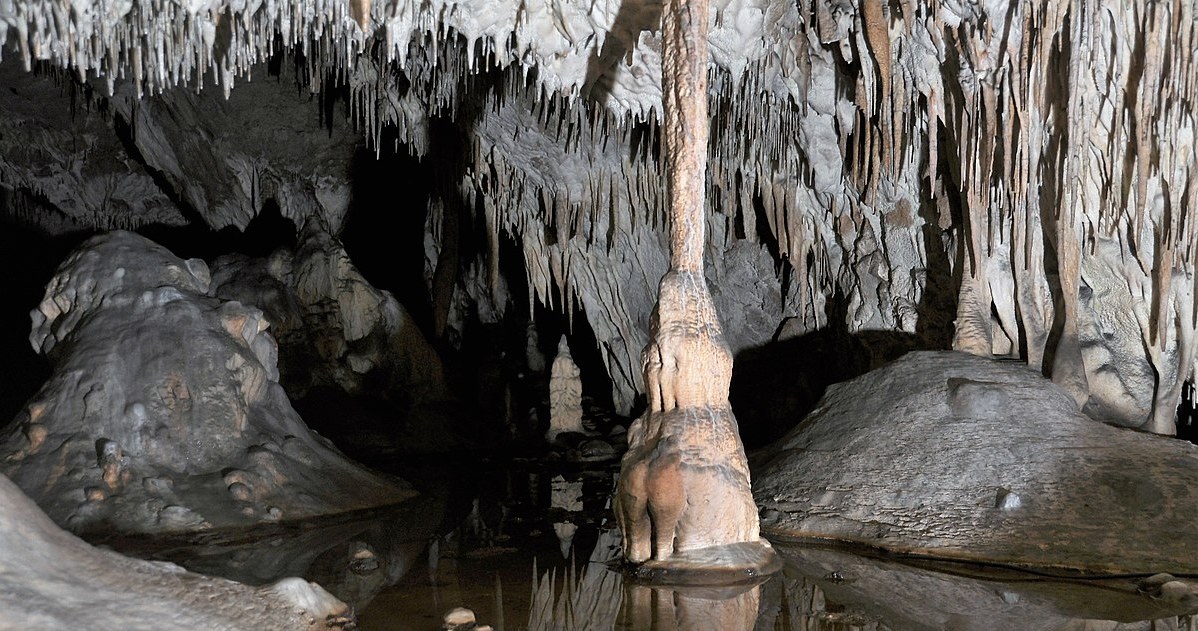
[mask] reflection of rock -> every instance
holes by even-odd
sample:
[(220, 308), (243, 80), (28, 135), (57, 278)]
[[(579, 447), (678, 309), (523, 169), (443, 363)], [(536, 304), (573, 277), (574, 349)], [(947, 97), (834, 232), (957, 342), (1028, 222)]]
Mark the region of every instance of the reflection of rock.
[(815, 412), (771, 450), (773, 456), (755, 471), (755, 494), (768, 515), (762, 530), (771, 537), (808, 536), (853, 540), (893, 550), (929, 550), (948, 556), (1101, 570), (1198, 571), (1198, 558), (1192, 553), (1196, 532), (1192, 516), (1198, 511), (1198, 454), (1186, 443), (1097, 423), (1081, 414), (1069, 394), (1027, 367), (955, 353), (915, 352), (853, 381), (831, 387)]
[[(934, 566), (918, 567), (885, 560), (874, 560), (835, 550), (779, 546), (779, 550), (788, 562), (783, 584), (767, 584), (765, 599), (780, 601), (771, 606), (790, 617), (811, 621), (811, 631), (830, 631), (852, 628), (875, 629), (989, 631), (997, 629), (1025, 629), (1071, 631), (1121, 631), (1186, 628), (1167, 618), (1194, 612), (1193, 602), (1187, 607), (1139, 592), (1133, 579), (1094, 581), (1076, 580), (1072, 577), (1056, 581), (1010, 569), (955, 564), (937, 572)], [(1156, 625), (1141, 621), (1157, 620)]]
[(288, 576), (302, 576), (317, 583), (361, 613), (379, 592), (399, 581), (422, 555), (445, 515), (445, 499), (434, 493), (363, 514), (332, 516), (306, 520), (300, 525), (283, 523), (256, 526), (252, 533), (239, 531), (220, 533), (183, 533), (136, 538), (118, 537), (113, 542), (103, 538), (97, 543), (109, 543), (132, 556), (177, 563), (194, 572), (221, 577), (252, 585), (264, 584)]
[[(581, 479), (568, 481), (563, 476), (559, 475), (552, 478), (550, 488), (550, 508), (567, 513), (580, 513), (583, 509), (583, 483)], [(554, 532), (559, 542), (559, 548), (564, 558), (568, 558), (578, 526), (570, 521), (561, 520), (553, 523)]]
[(661, 631), (751, 631), (758, 614), (760, 586), (755, 584), (729, 588), (682, 588), (652, 587), (625, 581), (623, 574), (609, 567), (609, 563), (620, 557), (622, 549), (621, 535), (617, 529), (602, 530), (587, 563), (577, 578), (567, 577), (559, 592), (551, 574), (547, 571), (534, 587), (528, 630), (533, 631), (562, 631), (603, 630), (617, 628), (650, 629)]
[(655, 587), (631, 584), (626, 586), (625, 619), (629, 621), (629, 628), (665, 631), (752, 631), (757, 618), (760, 600), (760, 585), (745, 586), (729, 589), (710, 589)]
[(316, 585), (293, 577), (258, 589), (229, 581), (192, 574), (174, 565), (135, 560), (93, 547), (58, 528), (9, 480), (0, 475), (0, 559), (0, 629), (116, 629), (166, 631), (193, 631), (197, 629), (308, 630), (338, 628), (349, 622), (347, 606)]
[(583, 510), (582, 496), (583, 492), (583, 480), (567, 480), (560, 474), (551, 479), (551, 489), (550, 504), (551, 508), (558, 509), (569, 512), (577, 512)]
[(276, 348), (260, 310), (208, 297), (209, 273), (202, 260), (182, 261), (160, 246), (131, 233), (119, 232), (92, 238), (62, 264), (35, 313), (31, 341), (54, 362), (55, 372), (14, 423), (0, 446), (4, 471), (56, 520), (78, 531), (105, 525), (128, 531), (180, 530), (297, 518), (376, 505), (411, 497), (412, 491), (352, 464), (304, 426), (277, 383)]
[(558, 353), (552, 364), (549, 392), (550, 400), (550, 427), (546, 435), (547, 440), (552, 441), (562, 432), (572, 432), (581, 433), (585, 432), (582, 422), (582, 387), (579, 367), (573, 362), (566, 337), (562, 336), (558, 349)]

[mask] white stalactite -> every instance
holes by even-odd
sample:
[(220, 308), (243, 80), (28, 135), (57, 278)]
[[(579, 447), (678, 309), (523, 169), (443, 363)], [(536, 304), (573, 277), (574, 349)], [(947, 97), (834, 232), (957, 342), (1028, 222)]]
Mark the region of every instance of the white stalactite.
[[(1089, 385), (1072, 348), (1082, 318), (1077, 285), (1108, 239), (1141, 273), (1128, 281), (1152, 307), (1136, 328), (1159, 382), (1154, 385), (1152, 427), (1164, 432), (1180, 381), (1192, 374), (1198, 191), (1193, 108), (1198, 95), (1198, 24), (1192, 2), (1097, 0), (971, 3), (947, 2), (877, 4), (854, 0), (724, 0), (712, 2), (708, 224), (734, 227), (710, 232), (708, 249), (723, 253), (760, 231), (777, 240), (777, 287), (788, 287), (778, 319), (794, 318), (802, 331), (827, 326), (832, 295), (847, 297), (846, 329), (915, 331), (934, 259), (954, 260), (953, 244), (962, 249), (969, 271), (958, 307), (958, 346), (978, 353), (1013, 353), (1070, 384), (1083, 404), (1102, 396)], [(661, 165), (655, 157), (660, 109), (659, 46), (654, 2), (603, 0), (584, 5), (500, 1), (481, 4), (448, 0), (347, 3), (341, 0), (53, 3), (41, 1), (0, 4), (0, 39), (29, 66), (36, 59), (114, 84), (133, 80), (148, 95), (212, 75), (224, 89), (273, 52), (277, 35), (306, 56), (310, 89), (319, 89), (328, 76), (350, 85), (354, 118), (376, 145), (385, 125), (417, 156), (428, 152), (428, 120), (460, 114), (467, 102), (475, 114), (470, 172), (462, 184), (488, 211), (490, 236), (507, 231), (522, 246), (533, 299), (569, 312), (577, 302), (595, 331), (621, 407), (627, 409), (641, 385), (636, 357), (643, 345), (653, 286), (665, 268)], [(501, 87), (487, 93), (469, 77), (502, 71)], [(400, 71), (412, 87), (401, 93), (395, 78)]]

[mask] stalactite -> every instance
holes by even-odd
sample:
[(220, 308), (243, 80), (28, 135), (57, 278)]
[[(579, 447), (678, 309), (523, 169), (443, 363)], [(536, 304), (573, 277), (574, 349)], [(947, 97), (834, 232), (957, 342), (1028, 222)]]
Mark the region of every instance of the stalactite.
[[(1175, 280), (1194, 276), (1198, 196), (1194, 135), (1198, 64), (1188, 53), (1198, 41), (1193, 2), (1058, 0), (982, 4), (801, 0), (766, 4), (759, 33), (740, 33), (736, 15), (718, 15), (712, 28), (735, 46), (712, 50), (709, 216), (720, 212), (749, 239), (765, 232), (778, 242), (778, 280), (789, 274), (795, 316), (809, 329), (826, 324), (822, 298), (838, 292), (869, 303), (848, 315), (848, 330), (902, 328), (904, 304), (921, 302), (917, 283), (899, 292), (852, 292), (865, 284), (898, 282), (896, 245), (922, 250), (923, 211), (901, 227), (886, 218), (902, 204), (936, 213), (946, 206), (926, 194), (959, 193), (964, 225), (943, 224), (968, 257), (969, 292), (962, 292), (958, 313), (985, 341), (1012, 337), (1030, 364), (1043, 369), (1054, 320), (1074, 327), (1077, 269), (1096, 256), (1096, 240), (1118, 239), (1152, 281), (1143, 293), (1153, 306), (1141, 332), (1159, 372), (1183, 379), (1192, 373), (1193, 340), (1177, 314), (1196, 313), (1193, 286)], [(460, 183), (485, 202), (489, 241), (505, 230), (523, 247), (532, 299), (568, 307), (591, 291), (606, 292), (587, 257), (605, 261), (628, 255), (624, 248), (651, 247), (666, 218), (661, 159), (655, 156), (661, 103), (657, 85), (635, 79), (655, 73), (659, 55), (646, 36), (611, 32), (617, 6), (597, 5), (588, 14), (540, 13), (512, 0), (469, 9), (447, 0), (404, 0), (385, 6), (365, 0), (266, 3), (193, 12), (182, 2), (149, 3), (18, 3), (0, 7), (0, 48), (11, 45), (27, 68), (39, 59), (110, 84), (132, 81), (141, 95), (209, 79), (228, 91), (280, 45), (303, 52), (313, 92), (329, 81), (349, 84), (353, 119), (376, 149), (387, 128), (417, 157), (428, 153), (427, 121), (461, 114), (464, 102), (480, 108), (470, 158), (476, 180)], [(628, 47), (627, 59), (603, 71), (612, 88), (601, 102), (586, 96), (585, 62), (606, 46)], [(618, 334), (643, 343), (641, 314), (592, 313), (611, 320), (605, 344), (618, 347)], [(624, 399), (639, 385), (632, 350), (606, 354)], [(662, 261), (634, 259), (639, 293)], [(564, 275), (537, 268), (555, 252), (570, 262)], [(511, 148), (531, 145), (554, 159), (543, 165)], [(551, 216), (561, 239), (545, 243), (541, 221)], [(1062, 281), (1050, 287), (1052, 258), (1064, 262)], [(1175, 384), (1159, 384), (1159, 416)], [(992, 343), (962, 344), (979, 352), (994, 352)], [(1053, 291), (1064, 301), (1064, 313), (1053, 313)], [(712, 246), (729, 247), (729, 229)], [(764, 225), (757, 225), (757, 203), (763, 207)], [(491, 21), (470, 19), (486, 10)], [(1157, 363), (1184, 363), (1172, 371)], [(411, 84), (401, 95), (399, 76)], [(873, 239), (859, 238), (868, 224)]]

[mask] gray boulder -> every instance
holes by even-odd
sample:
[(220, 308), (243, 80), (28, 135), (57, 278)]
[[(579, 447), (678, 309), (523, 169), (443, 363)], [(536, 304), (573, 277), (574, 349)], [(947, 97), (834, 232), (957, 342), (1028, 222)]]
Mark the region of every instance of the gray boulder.
[(377, 475), (347, 460), (326, 441), (306, 428), (279, 385), (275, 343), (260, 310), (209, 296), (209, 272), (202, 260), (180, 261), (166, 249), (130, 232), (116, 232), (89, 239), (60, 266), (33, 318), (31, 342), (54, 363), (53, 374), (0, 439), (0, 468), (57, 522), (73, 530), (169, 531), (231, 526), (325, 514), (395, 502), (415, 495), (405, 483)]
[(1189, 443), (1095, 422), (1081, 413), (1068, 393), (1020, 363), (995, 361), (953, 352), (917, 352), (859, 378), (830, 388), (816, 410), (758, 461), (753, 486), (763, 517), (763, 533), (777, 540), (830, 539), (862, 543), (890, 550), (931, 553), (944, 557), (1105, 571), (1193, 573), (1198, 570), (1198, 533), (1192, 517), (1198, 512), (1198, 448)]

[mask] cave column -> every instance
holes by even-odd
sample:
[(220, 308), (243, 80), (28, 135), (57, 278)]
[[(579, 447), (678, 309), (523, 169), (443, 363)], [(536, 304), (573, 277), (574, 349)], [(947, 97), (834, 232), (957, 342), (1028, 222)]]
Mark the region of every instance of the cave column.
[(732, 361), (704, 275), (705, 223), (705, 179), (709, 125), (707, 110), (708, 1), (665, 0), (663, 11), (663, 152), (668, 175), (671, 266), (661, 280), (653, 318), (651, 342), (642, 354), (649, 409), (629, 429), (629, 449), (623, 459), (615, 509), (624, 538), (626, 560), (640, 565), (642, 577), (682, 582), (701, 573), (710, 582), (713, 572), (728, 571), (730, 580), (776, 569), (779, 561), (767, 543), (760, 539), (757, 512), (751, 493), (747, 462), (728, 400)]

